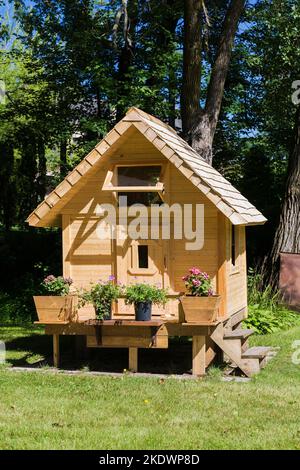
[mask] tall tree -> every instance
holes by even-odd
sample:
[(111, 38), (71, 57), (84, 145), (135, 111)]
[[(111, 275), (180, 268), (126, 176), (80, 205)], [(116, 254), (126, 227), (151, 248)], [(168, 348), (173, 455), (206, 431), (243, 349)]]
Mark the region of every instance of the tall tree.
[(295, 94), (294, 104), (292, 98), (293, 90), (292, 86), (294, 81), (299, 80), (300, 72), (300, 41), (298, 32), (300, 27), (300, 4), (286, 0), (275, 0), (271, 3), (266, 0), (260, 0), (251, 14), (252, 25), (249, 32), (249, 44), (253, 59), (253, 71), (259, 77), (259, 81), (254, 81), (256, 88), (260, 88), (260, 100), (253, 100), (252, 107), (256, 116), (257, 130), (264, 133), (274, 148), (281, 148), (281, 158), (276, 165), (280, 164), (286, 169), (285, 182), (285, 190), (281, 193), (281, 186), (276, 189), (280, 192), (281, 210), (273, 242), (263, 264), (263, 280), (265, 285), (271, 285), (274, 289), (278, 289), (280, 252), (300, 253), (300, 112), (299, 92)]
[(283, 201), (279, 224), (276, 231), (272, 248), (265, 264), (265, 283), (270, 285), (277, 290), (279, 279), (279, 256), (281, 252), (294, 253), (300, 253), (300, 107), (298, 107), (296, 114), (296, 119), (294, 133), (294, 140), (289, 160), (287, 175), (286, 189)]
[(235, 35), (237, 30), (239, 20), (245, 5), (245, 0), (231, 0), (226, 10), (218, 46), (211, 69), (203, 106), (201, 103), (201, 79), (203, 51), (203, 26), (209, 22), (209, 13), (203, 0), (184, 0), (184, 7), (183, 82), (181, 100), (182, 125), (184, 137), (190, 144), (205, 160), (211, 164), (213, 159), (212, 146), (220, 112), (225, 83)]

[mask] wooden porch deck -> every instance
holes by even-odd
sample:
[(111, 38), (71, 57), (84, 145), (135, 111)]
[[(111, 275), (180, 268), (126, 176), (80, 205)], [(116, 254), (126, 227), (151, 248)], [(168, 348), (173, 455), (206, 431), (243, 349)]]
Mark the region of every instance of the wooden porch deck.
[(160, 319), (148, 321), (122, 320), (106, 320), (102, 321), (92, 320), (81, 322), (64, 322), (50, 323), (34, 322), (37, 324), (43, 324), (45, 327), (45, 334), (53, 336), (53, 362), (55, 367), (59, 367), (60, 361), (60, 355), (59, 340), (60, 336), (69, 335), (79, 335), (85, 337), (86, 346), (89, 348), (128, 348), (128, 369), (131, 371), (138, 371), (138, 349), (147, 348), (169, 348), (169, 337), (192, 337), (192, 371), (193, 375), (200, 376), (205, 375), (206, 368), (213, 360), (216, 356), (219, 350), (219, 346), (211, 338), (211, 336), (220, 324), (222, 329), (224, 325), (230, 322), (232, 327), (242, 321), (245, 312), (238, 312), (234, 317), (220, 319), (213, 323), (180, 323), (175, 320)]

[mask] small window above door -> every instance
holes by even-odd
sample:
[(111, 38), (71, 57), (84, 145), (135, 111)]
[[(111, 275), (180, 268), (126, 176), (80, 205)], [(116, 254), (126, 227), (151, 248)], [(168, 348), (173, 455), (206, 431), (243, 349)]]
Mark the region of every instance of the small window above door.
[(121, 192), (152, 192), (163, 191), (164, 187), (162, 180), (163, 169), (164, 165), (147, 165), (139, 164), (137, 165), (116, 165), (115, 167), (108, 171), (103, 185), (102, 190), (107, 190)]
[(122, 187), (135, 186), (143, 186), (147, 187), (152, 186), (156, 186), (160, 182), (161, 166), (155, 166), (117, 166), (117, 186)]
[(121, 196), (127, 196), (126, 203), (128, 207), (134, 204), (142, 204), (146, 206), (150, 206), (154, 204), (159, 205), (163, 204), (163, 198), (164, 188), (163, 177), (165, 165), (163, 164), (155, 164), (151, 165), (140, 164), (136, 165), (115, 165), (115, 167), (108, 171), (103, 185), (102, 190), (107, 191), (112, 191), (117, 193), (117, 199)]

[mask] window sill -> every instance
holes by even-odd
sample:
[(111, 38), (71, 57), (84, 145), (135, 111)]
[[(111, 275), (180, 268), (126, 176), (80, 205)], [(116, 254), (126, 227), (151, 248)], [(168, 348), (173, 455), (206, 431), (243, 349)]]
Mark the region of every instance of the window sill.
[(137, 269), (132, 268), (128, 268), (128, 273), (132, 275), (145, 275), (143, 276), (151, 275), (151, 276), (155, 274), (157, 271), (156, 269), (152, 269), (144, 268), (146, 269), (140, 268), (135, 268)]

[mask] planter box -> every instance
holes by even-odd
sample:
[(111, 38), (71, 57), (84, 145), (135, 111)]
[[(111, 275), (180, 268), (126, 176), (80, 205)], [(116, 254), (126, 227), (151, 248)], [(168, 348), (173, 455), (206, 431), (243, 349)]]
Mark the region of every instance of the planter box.
[(77, 321), (77, 309), (78, 297), (75, 295), (69, 295), (65, 296), (33, 296), (38, 316), (40, 322), (52, 323)]
[(217, 295), (210, 296), (206, 297), (201, 297), (185, 295), (180, 298), (185, 317), (185, 321), (188, 323), (212, 323), (217, 320), (219, 307), (221, 296)]

